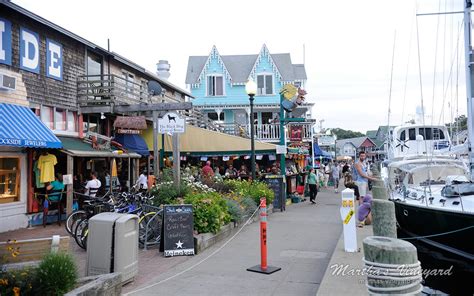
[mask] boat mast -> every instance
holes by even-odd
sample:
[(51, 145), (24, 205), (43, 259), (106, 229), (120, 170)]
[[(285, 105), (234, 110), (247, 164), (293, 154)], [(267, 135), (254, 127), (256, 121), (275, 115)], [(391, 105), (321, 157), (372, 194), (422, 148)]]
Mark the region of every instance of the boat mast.
[(468, 139), (470, 171), (470, 175), (471, 181), (474, 181), (474, 152), (472, 149), (472, 143), (474, 142), (473, 115), (473, 111), (471, 81), (471, 64), (472, 66), (471, 57), (471, 12), (470, 12), (472, 4), (471, 0), (465, 0), (464, 17), (464, 33), (465, 55), (465, 65), (466, 77), (465, 81), (466, 87), (467, 107)]

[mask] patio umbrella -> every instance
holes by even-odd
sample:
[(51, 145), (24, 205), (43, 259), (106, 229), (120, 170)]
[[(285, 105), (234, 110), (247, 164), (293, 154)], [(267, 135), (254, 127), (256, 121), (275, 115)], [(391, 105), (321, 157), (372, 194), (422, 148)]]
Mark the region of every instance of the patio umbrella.
[(116, 159), (114, 158), (112, 162), (111, 177), (117, 177), (117, 170)]

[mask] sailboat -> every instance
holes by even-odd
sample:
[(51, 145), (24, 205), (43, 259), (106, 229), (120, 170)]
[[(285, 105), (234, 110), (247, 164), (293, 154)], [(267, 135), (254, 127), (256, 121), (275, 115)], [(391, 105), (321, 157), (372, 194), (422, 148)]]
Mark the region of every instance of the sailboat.
[[(389, 159), (382, 168), (382, 176), (390, 193), (389, 199), (394, 202), (398, 229), (398, 236), (415, 244), (420, 252), (420, 248), (436, 255), (436, 263), (443, 263), (443, 266), (456, 266), (457, 273), (469, 274), (466, 278), (474, 279), (474, 185), (473, 181), (474, 157), (474, 150), (469, 152), (470, 165), (453, 154), (451, 142), (447, 128), (441, 125), (407, 124), (395, 128), (389, 138)], [(472, 112), (471, 72), (469, 63), (472, 59), (472, 51), (470, 42), (471, 14), (471, 0), (466, 0), (464, 12), (466, 76), (466, 82), (468, 102), (469, 139), (471, 146), (474, 141), (474, 118)], [(464, 284), (470, 287), (472, 294), (474, 285), (467, 280)]]

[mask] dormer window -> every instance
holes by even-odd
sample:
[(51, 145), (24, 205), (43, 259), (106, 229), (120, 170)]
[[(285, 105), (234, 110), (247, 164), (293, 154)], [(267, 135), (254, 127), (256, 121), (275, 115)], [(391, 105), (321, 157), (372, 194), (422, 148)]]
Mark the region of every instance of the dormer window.
[(257, 75), (257, 94), (260, 95), (272, 95), (273, 93), (273, 75), (271, 74), (259, 74), (261, 75)]
[(207, 77), (207, 95), (210, 96), (223, 96), (224, 94), (224, 83), (223, 76), (219, 75), (212, 75)]

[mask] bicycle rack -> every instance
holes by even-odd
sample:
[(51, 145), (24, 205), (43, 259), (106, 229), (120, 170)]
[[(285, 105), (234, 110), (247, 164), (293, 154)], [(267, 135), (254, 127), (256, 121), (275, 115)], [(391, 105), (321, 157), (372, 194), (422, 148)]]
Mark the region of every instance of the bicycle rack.
[[(161, 229), (157, 231), (159, 231), (158, 237), (152, 241), (148, 241), (148, 233), (152, 231), (151, 229), (152, 225), (151, 224), (155, 219), (160, 218), (163, 211), (164, 210), (159, 207), (154, 206), (145, 204), (142, 205), (143, 211), (147, 213), (150, 212), (156, 212), (156, 214), (151, 217), (148, 221), (145, 228), (145, 240), (143, 244), (143, 249), (147, 251), (147, 246), (159, 244), (161, 239)], [(161, 222), (161, 227), (163, 227), (162, 223)]]

